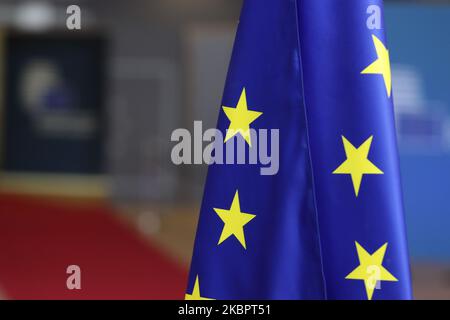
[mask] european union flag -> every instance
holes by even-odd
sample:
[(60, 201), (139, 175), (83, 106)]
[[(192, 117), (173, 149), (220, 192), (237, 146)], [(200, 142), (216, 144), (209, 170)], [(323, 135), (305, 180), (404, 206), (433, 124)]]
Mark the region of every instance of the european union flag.
[(209, 168), (200, 215), (186, 298), (197, 299), (411, 299), (411, 289), (394, 122), (389, 55), (384, 30), (381, 0), (245, 0), (237, 33), (217, 127), (225, 136), (219, 144), (244, 143), (247, 154), (263, 146), (263, 142), (254, 132), (276, 132), (268, 147), (279, 159), (279, 169), (271, 174), (262, 174), (261, 164), (249, 163), (230, 164), (212, 163)]

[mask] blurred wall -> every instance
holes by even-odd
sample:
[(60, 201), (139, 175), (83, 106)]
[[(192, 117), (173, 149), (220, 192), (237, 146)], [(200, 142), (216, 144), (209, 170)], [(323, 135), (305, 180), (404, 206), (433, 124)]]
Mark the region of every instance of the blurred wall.
[[(130, 1), (97, 1), (92, 4), (98, 23), (108, 34), (110, 42), (110, 114), (109, 169), (112, 175), (113, 194), (117, 198), (142, 201), (168, 199), (198, 199), (202, 190), (205, 168), (196, 166), (175, 167), (170, 160), (170, 134), (176, 128), (184, 127), (191, 128), (194, 120), (214, 119), (209, 125), (214, 126), (220, 101), (237, 18), (239, 14), (241, 1), (208, 0), (171, 0), (151, 1), (134, 0)], [(213, 74), (208, 81), (199, 82), (208, 70)], [(223, 37), (214, 43), (216, 35)], [(207, 85), (198, 89), (199, 84)]]

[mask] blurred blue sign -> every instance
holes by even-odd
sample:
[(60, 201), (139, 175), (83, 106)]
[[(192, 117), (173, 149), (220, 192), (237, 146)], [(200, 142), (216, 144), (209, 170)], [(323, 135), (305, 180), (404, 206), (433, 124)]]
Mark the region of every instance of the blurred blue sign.
[(387, 4), (385, 14), (392, 65), (394, 98), (400, 153), (408, 232), (411, 256), (416, 260), (437, 260), (450, 261), (450, 43), (448, 36), (450, 29), (450, 6), (440, 5), (396, 4)]

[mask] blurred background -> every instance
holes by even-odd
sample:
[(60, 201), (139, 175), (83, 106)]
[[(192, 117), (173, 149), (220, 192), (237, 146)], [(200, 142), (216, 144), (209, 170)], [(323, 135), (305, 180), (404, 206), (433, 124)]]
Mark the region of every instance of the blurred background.
[[(153, 0), (37, 1), (1, 0), (0, 5), (0, 299), (40, 298), (85, 299), (98, 298), (183, 299), (206, 170), (205, 165), (176, 166), (170, 161), (172, 131), (177, 128), (193, 129), (193, 120), (203, 120), (203, 128), (215, 127), (242, 0)], [(385, 1), (385, 17), (391, 58), (396, 116), (415, 297), (421, 299), (450, 299), (450, 37), (450, 1)], [(77, 4), (81, 10), (81, 30), (66, 28), (68, 5)], [(81, 270), (81, 290), (67, 290), (67, 268), (77, 264)]]

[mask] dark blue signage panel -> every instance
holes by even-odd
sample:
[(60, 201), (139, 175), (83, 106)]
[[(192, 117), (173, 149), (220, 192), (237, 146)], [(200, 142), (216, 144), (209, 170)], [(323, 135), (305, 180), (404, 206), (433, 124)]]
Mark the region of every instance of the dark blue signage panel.
[(102, 171), (104, 122), (103, 115), (103, 68), (104, 62), (103, 41), (96, 37), (77, 37), (15, 34), (9, 36), (6, 42), (5, 107), (3, 169), (7, 171), (22, 172), (83, 173), (81, 174), (98, 173)]

